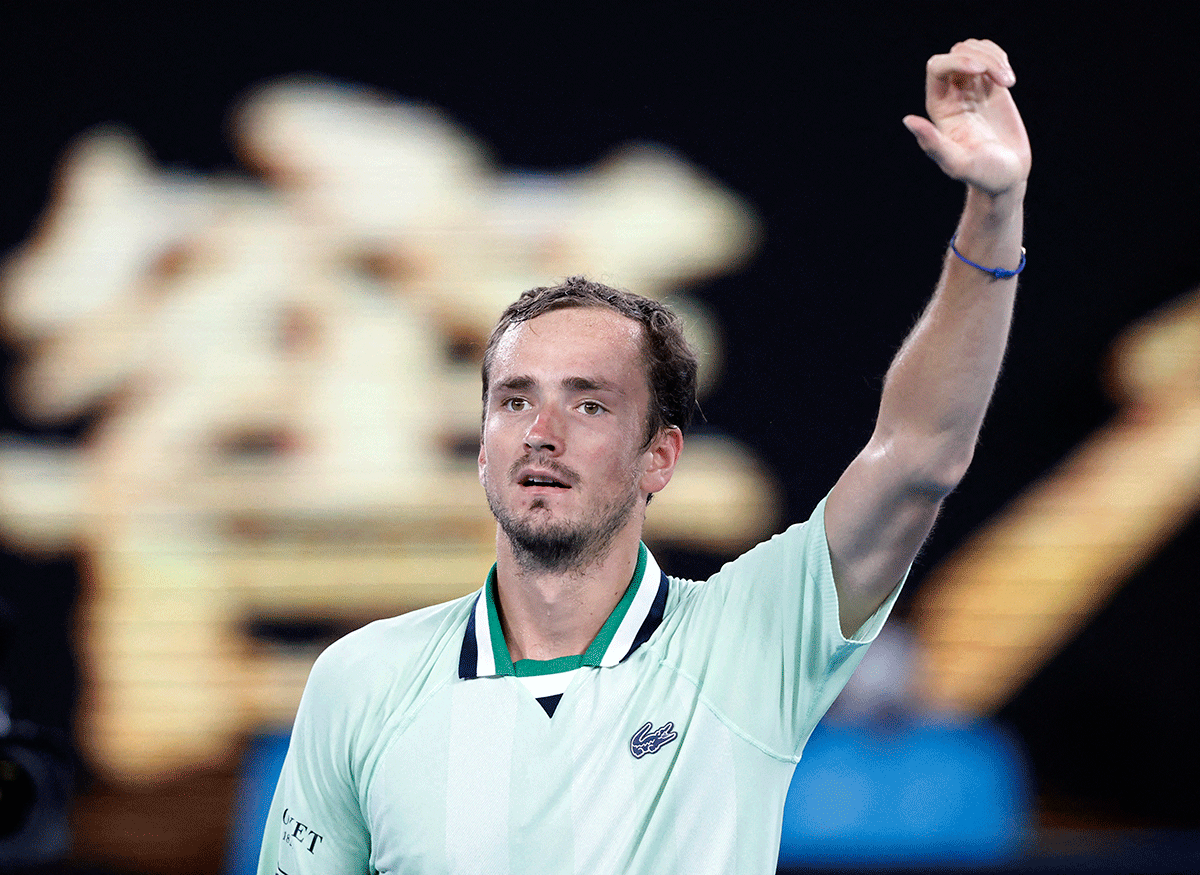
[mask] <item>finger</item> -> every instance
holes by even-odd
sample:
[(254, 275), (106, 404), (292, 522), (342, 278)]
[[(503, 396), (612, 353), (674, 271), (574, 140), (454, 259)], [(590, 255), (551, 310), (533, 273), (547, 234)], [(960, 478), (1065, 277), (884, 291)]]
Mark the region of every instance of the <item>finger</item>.
[(905, 126), (914, 136), (921, 149), (946, 172), (954, 178), (951, 165), (951, 153), (957, 148), (955, 144), (943, 135), (931, 121), (920, 116), (908, 115), (902, 119)]
[(1007, 54), (999, 45), (989, 39), (968, 39), (956, 44), (951, 51), (960, 50), (974, 52), (986, 57), (993, 63), (1001, 67), (1007, 67), (1011, 68)]
[(1006, 54), (995, 44), (988, 41), (973, 40), (957, 44), (949, 53), (937, 55), (930, 58), (927, 64), (927, 75), (932, 79), (946, 80), (955, 75), (987, 75), (997, 84), (1004, 87), (1010, 87), (1015, 84), (1016, 78)]
[(919, 145), (924, 151), (929, 152), (937, 150), (939, 133), (934, 125), (927, 119), (914, 115), (907, 115), (901, 120), (907, 129), (913, 134)]
[(956, 75), (986, 75), (998, 85), (1006, 88), (1015, 85), (1016, 79), (1014, 71), (1004, 63), (994, 61), (988, 56), (965, 52), (956, 52), (943, 55), (936, 55), (930, 58), (927, 64), (927, 74), (931, 80), (947, 80)]
[(961, 51), (974, 57), (983, 63), (987, 68), (989, 75), (999, 84), (1009, 87), (1015, 83), (1015, 75), (1007, 54), (1000, 46), (990, 40), (969, 39), (957, 44), (952, 51)]

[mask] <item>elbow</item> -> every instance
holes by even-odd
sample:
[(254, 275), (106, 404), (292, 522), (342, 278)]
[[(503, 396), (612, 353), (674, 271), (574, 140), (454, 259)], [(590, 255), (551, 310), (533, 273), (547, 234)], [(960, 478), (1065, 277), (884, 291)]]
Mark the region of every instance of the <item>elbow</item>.
[(955, 440), (926, 438), (919, 440), (894, 440), (888, 454), (895, 464), (905, 491), (912, 497), (935, 503), (942, 501), (956, 489), (965, 476), (974, 455), (974, 442), (966, 443)]
[(924, 472), (910, 481), (910, 493), (927, 499), (932, 502), (940, 502), (950, 495), (960, 484), (965, 475), (967, 468), (966, 464), (959, 466), (950, 466), (934, 471)]
[(973, 457), (973, 445), (956, 452), (948, 452), (929, 460), (926, 465), (915, 471), (915, 475), (911, 481), (919, 492), (940, 502), (956, 489), (965, 476)]

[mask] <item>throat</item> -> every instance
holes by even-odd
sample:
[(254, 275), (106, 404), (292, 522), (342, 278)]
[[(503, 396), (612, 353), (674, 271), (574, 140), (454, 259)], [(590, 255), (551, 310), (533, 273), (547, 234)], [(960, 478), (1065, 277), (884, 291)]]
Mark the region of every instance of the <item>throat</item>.
[(542, 663), (581, 657), (591, 645), (627, 590), (632, 572), (623, 568), (611, 579), (602, 576), (518, 575), (506, 578), (502, 568), (498, 568), (496, 603), (498, 617), (513, 662), (532, 660)]

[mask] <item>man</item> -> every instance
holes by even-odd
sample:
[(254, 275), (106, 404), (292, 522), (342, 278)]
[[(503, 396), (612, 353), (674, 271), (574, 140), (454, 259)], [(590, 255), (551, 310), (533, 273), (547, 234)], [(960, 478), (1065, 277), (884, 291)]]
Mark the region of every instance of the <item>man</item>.
[(683, 448), (682, 431), (694, 401), (695, 366), (669, 314), (652, 302), (578, 279), (527, 293), (503, 315), (486, 352), (479, 475), (497, 522), (497, 561), (483, 590), (467, 598), (370, 625), (335, 644), (316, 662), (302, 701), (265, 836), (260, 873), (563, 873), (774, 872), (783, 804), (802, 746), (883, 622), (943, 500), (965, 472), (1002, 359), (1022, 252), (1021, 206), (1031, 158), (1023, 127), (1007, 89), (1016, 81), (1002, 51), (991, 42), (970, 40), (928, 61), (927, 119), (909, 116), (904, 123), (945, 172), (968, 185), (967, 203), (934, 297), (889, 370), (873, 437), (807, 521), (760, 545), (702, 584), (667, 578), (640, 542), (647, 504), (669, 481)]

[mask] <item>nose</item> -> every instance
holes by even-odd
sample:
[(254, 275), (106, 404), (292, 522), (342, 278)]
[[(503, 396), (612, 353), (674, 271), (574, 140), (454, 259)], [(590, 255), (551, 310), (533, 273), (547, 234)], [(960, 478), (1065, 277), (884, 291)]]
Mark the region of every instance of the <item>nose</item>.
[(561, 428), (561, 419), (551, 407), (545, 405), (537, 414), (526, 433), (524, 443), (531, 451), (538, 451), (551, 454), (555, 454), (561, 451), (563, 442)]

